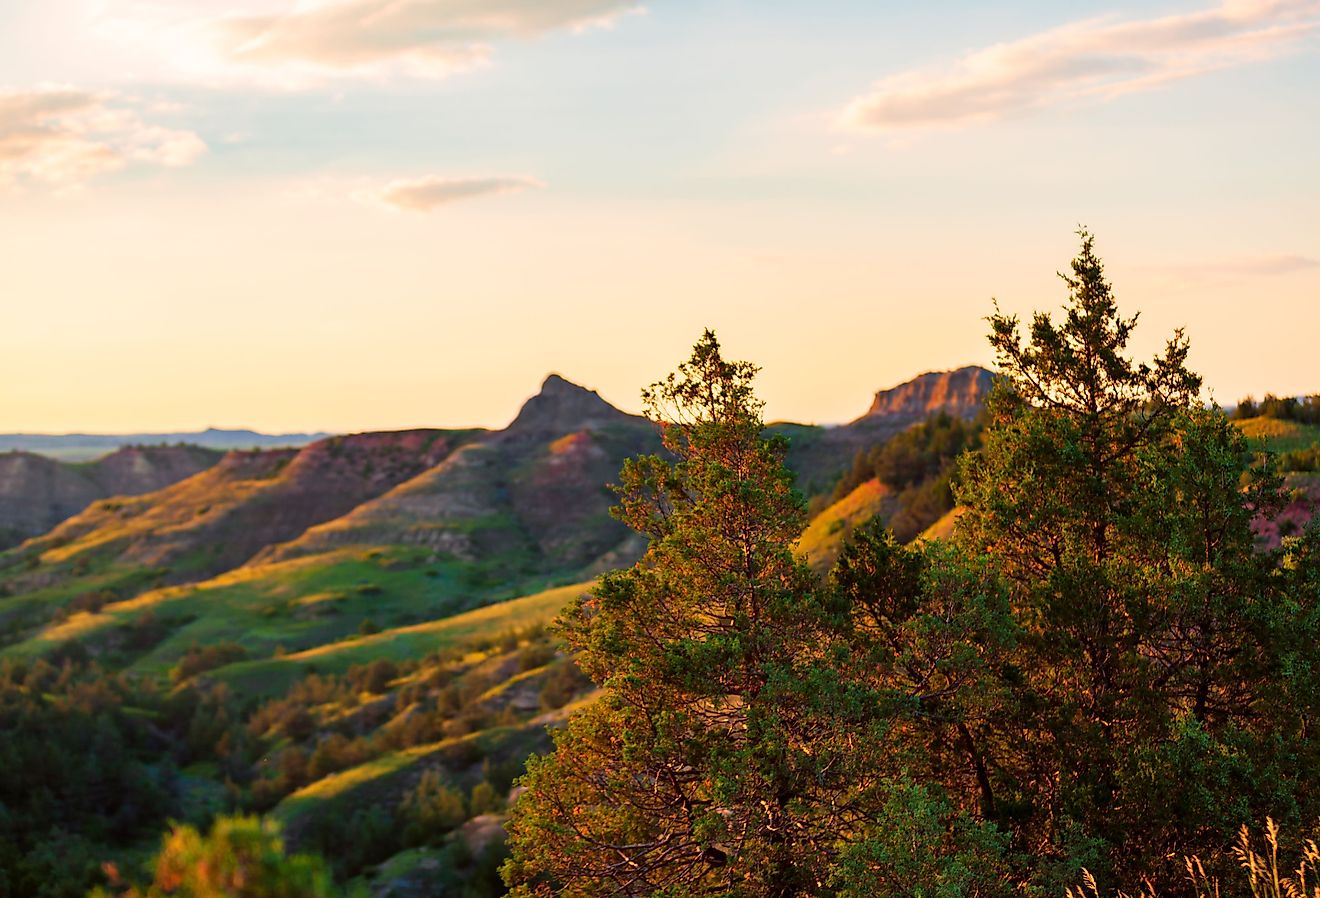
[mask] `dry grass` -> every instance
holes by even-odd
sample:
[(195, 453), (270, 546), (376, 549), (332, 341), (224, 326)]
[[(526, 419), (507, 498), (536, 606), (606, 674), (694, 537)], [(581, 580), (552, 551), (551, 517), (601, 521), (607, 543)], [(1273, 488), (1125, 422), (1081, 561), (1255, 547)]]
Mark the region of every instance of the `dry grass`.
[(917, 539), (922, 542), (950, 540), (953, 536), (958, 519), (966, 512), (966, 507), (958, 506), (945, 513), (942, 517), (923, 531)]
[(1320, 442), (1320, 426), (1264, 417), (1256, 417), (1233, 422), (1248, 439), (1262, 443), (1275, 452), (1281, 452), (1307, 448)]
[(797, 549), (817, 571), (825, 571), (831, 568), (854, 529), (875, 517), (887, 520), (897, 511), (898, 501), (893, 491), (873, 477), (859, 486), (846, 496), (831, 505), (814, 518), (798, 541)]
[[(1320, 848), (1312, 838), (1302, 843), (1295, 868), (1280, 860), (1279, 828), (1273, 820), (1267, 818), (1264, 839), (1258, 843), (1244, 825), (1232, 853), (1245, 873), (1251, 898), (1320, 898)], [(1236, 884), (1221, 884), (1218, 878), (1208, 874), (1200, 857), (1185, 858), (1186, 874), (1197, 898), (1246, 898), (1246, 894)], [(1100, 898), (1099, 888), (1093, 875), (1084, 869), (1082, 886), (1066, 889), (1066, 898)], [(1160, 898), (1158, 891), (1148, 882), (1136, 895), (1119, 891), (1117, 898)]]

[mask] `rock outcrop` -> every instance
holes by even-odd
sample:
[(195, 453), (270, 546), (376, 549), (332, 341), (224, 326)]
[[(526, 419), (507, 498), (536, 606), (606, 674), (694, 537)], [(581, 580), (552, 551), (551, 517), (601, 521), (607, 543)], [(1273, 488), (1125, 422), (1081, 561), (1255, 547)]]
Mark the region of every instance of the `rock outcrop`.
[(627, 425), (641, 420), (612, 406), (595, 392), (566, 380), (558, 374), (550, 374), (543, 383), (538, 393), (527, 400), (512, 423), (501, 434), (503, 439), (553, 437), (580, 430), (598, 430), (613, 425)]
[(858, 422), (875, 417), (922, 419), (941, 412), (966, 418), (974, 417), (983, 406), (993, 383), (994, 375), (985, 368), (970, 366), (951, 371), (925, 373), (903, 384), (877, 393), (868, 411)]
[(770, 429), (790, 438), (788, 463), (797, 476), (798, 488), (808, 495), (829, 491), (842, 473), (850, 466), (855, 455), (889, 439), (898, 433), (941, 412), (970, 419), (981, 411), (995, 376), (984, 368), (966, 367), (952, 371), (925, 373), (901, 385), (877, 393), (867, 413), (845, 425), (830, 427), (810, 427), (787, 424), (773, 425)]

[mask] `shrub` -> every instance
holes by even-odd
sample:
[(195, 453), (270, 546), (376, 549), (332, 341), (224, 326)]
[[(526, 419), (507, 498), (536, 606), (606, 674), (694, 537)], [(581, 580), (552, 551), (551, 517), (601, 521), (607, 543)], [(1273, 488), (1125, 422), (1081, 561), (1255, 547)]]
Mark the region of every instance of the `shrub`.
[[(321, 858), (306, 854), (286, 855), (278, 826), (271, 821), (263, 821), (255, 817), (220, 817), (205, 837), (191, 826), (177, 825), (164, 838), (153, 865), (153, 881), (144, 888), (130, 886), (119, 898), (159, 898), (167, 895), (190, 896), (194, 898), (225, 898), (229, 896), (279, 896), (283, 898), (328, 898), (335, 894), (328, 867)], [(107, 868), (112, 887), (122, 885), (117, 869), (112, 866)], [(110, 893), (98, 887), (92, 894), (93, 898), (110, 898)]]
[(171, 677), (174, 683), (180, 683), (204, 672), (246, 659), (248, 655), (246, 648), (234, 642), (223, 642), (204, 647), (193, 646), (171, 671)]
[(425, 771), (418, 784), (403, 797), (399, 807), (400, 814), (405, 820), (404, 838), (409, 844), (418, 845), (433, 842), (460, 825), (467, 819), (467, 811), (462, 793), (446, 784), (437, 770), (431, 769)]

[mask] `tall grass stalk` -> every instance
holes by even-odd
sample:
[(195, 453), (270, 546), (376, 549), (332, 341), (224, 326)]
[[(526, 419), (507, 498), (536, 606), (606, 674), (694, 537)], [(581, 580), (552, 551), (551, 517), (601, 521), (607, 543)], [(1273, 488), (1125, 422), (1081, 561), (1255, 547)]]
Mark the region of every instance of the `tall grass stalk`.
[[(1246, 874), (1250, 898), (1320, 898), (1320, 849), (1314, 839), (1308, 839), (1302, 845), (1295, 869), (1281, 870), (1279, 828), (1273, 819), (1267, 817), (1263, 842), (1258, 846), (1247, 827), (1243, 825), (1232, 853)], [(1185, 859), (1185, 872), (1197, 898), (1247, 898), (1239, 889), (1224, 885), (1222, 893), (1219, 878), (1208, 874), (1200, 857), (1189, 857)], [(1083, 869), (1082, 884), (1065, 892), (1065, 898), (1102, 898), (1094, 875)], [(1119, 891), (1116, 898), (1161, 898), (1158, 890), (1148, 881), (1137, 894)]]

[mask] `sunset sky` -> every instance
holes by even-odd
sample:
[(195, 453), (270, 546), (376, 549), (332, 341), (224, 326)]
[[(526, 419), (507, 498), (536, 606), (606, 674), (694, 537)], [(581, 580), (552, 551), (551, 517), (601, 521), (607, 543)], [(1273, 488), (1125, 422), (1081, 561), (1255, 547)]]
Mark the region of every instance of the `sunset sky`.
[(1214, 398), (1320, 391), (1320, 0), (1108, 3), (836, 2), (557, 0), (3, 0), (0, 4), (0, 431), (150, 431), (238, 425), (272, 431), (504, 424), (552, 370), (636, 411), (640, 387), (670, 370), (707, 326), (715, 328), (730, 355), (758, 362), (768, 418), (838, 423), (863, 413), (873, 392), (924, 371), (992, 361), (984, 336), (994, 297), (1007, 312), (1057, 308), (1066, 296), (1055, 274), (1074, 254), (1079, 223), (1092, 229), (1124, 310), (1143, 313), (1136, 349), (1147, 355), (1182, 325)]

